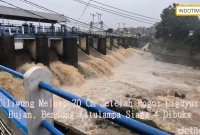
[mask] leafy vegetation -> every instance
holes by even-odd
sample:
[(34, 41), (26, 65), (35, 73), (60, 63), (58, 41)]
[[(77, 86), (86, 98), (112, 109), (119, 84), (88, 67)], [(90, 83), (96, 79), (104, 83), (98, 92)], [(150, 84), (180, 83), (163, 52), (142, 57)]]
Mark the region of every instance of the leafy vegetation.
[[(191, 17), (189, 16), (179, 17), (175, 15), (176, 5), (178, 4), (173, 4), (163, 10), (161, 17), (162, 21), (156, 26), (156, 30), (155, 37), (157, 39), (162, 38), (165, 40), (179, 41), (183, 41), (192, 47), (192, 50), (199, 48), (200, 48), (200, 21), (198, 17), (196, 16)], [(194, 35), (193, 36), (189, 36), (190, 31), (194, 31)]]

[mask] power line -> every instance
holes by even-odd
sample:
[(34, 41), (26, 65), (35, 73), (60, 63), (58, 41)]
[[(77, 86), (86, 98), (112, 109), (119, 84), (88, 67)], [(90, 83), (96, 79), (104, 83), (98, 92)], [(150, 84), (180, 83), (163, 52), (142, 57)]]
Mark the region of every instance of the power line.
[(108, 28), (104, 22), (104, 26), (108, 29)]
[[(79, 21), (70, 17), (66, 16), (54, 11), (39, 5), (34, 3), (27, 0), (19, 0), (26, 3), (27, 3), (40, 9), (42, 9), (49, 12), (56, 14), (59, 16), (66, 17), (64, 18), (70, 19), (76, 22), (83, 24), (87, 26), (91, 26), (89, 24)], [(100, 30), (104, 30), (97, 27), (94, 27)]]
[[(30, 11), (19, 7), (12, 4), (8, 2), (3, 1), (5, 0), (0, 0), (0, 2), (2, 2), (14, 7), (29, 13), (42, 18), (48, 20), (49, 20), (49, 19), (39, 15)], [(59, 23), (57, 23), (60, 25), (63, 25)], [(66, 27), (68, 27), (67, 25)], [(69, 28), (70, 28), (70, 27), (69, 26)]]
[(3, 1), (5, 0), (0, 0), (2, 2), (14, 7), (20, 9), (29, 13), (35, 15), (44, 19), (50, 20), (49, 19), (39, 15), (27, 10), (14, 5), (8, 2)]
[[(147, 20), (148, 19), (138, 18), (141, 19), (143, 20), (134, 19), (139, 17), (132, 16), (118, 12), (108, 9), (104, 8), (91, 4), (89, 4), (89, 6), (103, 11), (116, 15), (129, 19), (141, 22), (149, 24), (155, 24), (155, 21)], [(79, 0), (73, 0), (75, 1), (82, 4), (87, 5), (87, 3), (83, 1)], [(142, 21), (145, 20), (147, 21)]]
[(91, 0), (89, 0), (89, 1), (82, 13), (78, 20), (82, 19), (81, 18), (85, 12), (87, 8), (90, 3)]
[[(124, 13), (119, 12), (106, 8), (96, 5), (90, 3), (89, 6), (96, 8), (100, 8), (100, 10), (105, 10), (109, 11), (123, 15), (128, 16), (133, 18), (145, 20), (151, 22), (156, 22), (158, 21), (146, 19), (145, 18), (141, 18), (134, 16), (128, 15)], [(86, 4), (85, 1), (79, 0), (74, 0), (74, 1), (84, 4), (82, 3)]]
[[(12, 4), (4, 1), (6, 1), (0, 0), (2, 2), (25, 11), (35, 15), (33, 15), (40, 16), (29, 11), (19, 7)], [(155, 54), (159, 54), (160, 55), (170, 56), (171, 55), (161, 54), (161, 53), (150, 52)], [(143, 40), (138, 40), (138, 41), (148, 42)], [(181, 57), (181, 56), (173, 56), (173, 57)], [(41, 16), (40, 17), (45, 18)], [(118, 44), (118, 45), (121, 45), (121, 44)], [(182, 57), (182, 58), (185, 58), (185, 57)], [(46, 19), (46, 18), (45, 19)], [(108, 40), (109, 41), (109, 40)], [(138, 49), (138, 48), (137, 48)]]
[[(10, 3), (6, 2), (2, 0), (0, 0), (2, 2), (12, 6), (18, 8), (27, 12), (35, 15), (46, 19), (46, 18), (33, 13), (29, 11), (14, 5)], [(168, 56), (173, 57), (177, 57), (186, 58), (188, 57), (178, 56), (173, 56), (165, 54), (159, 53), (157, 53), (149, 51), (149, 52), (154, 54)], [(138, 41), (139, 41), (148, 42), (143, 40), (138, 39)], [(140, 49), (133, 47), (134, 48), (140, 50)], [(158, 45), (162, 45), (160, 44), (155, 44)], [(110, 42), (112, 41), (106, 40)], [(120, 45), (122, 44), (118, 44), (116, 45)], [(115, 44), (115, 43), (114, 42), (114, 44)], [(142, 49), (142, 51), (143, 51), (143, 50)], [(146, 51), (145, 50), (145, 52), (146, 52)]]
[[(46, 19), (46, 18), (38, 15), (29, 11), (14, 5), (10, 3), (6, 2), (2, 0), (0, 0), (2, 2), (14, 7), (18, 8), (27, 12), (35, 15), (43, 18)], [(107, 40), (107, 41), (111, 42), (108, 40)], [(62, 14), (62, 16), (63, 16), (63, 15)], [(60, 25), (61, 25), (61, 24), (60, 23)], [(70, 27), (69, 26), (69, 28), (70, 28)], [(71, 29), (72, 29), (72, 28), (71, 27)], [(120, 44), (119, 43), (119, 45), (120, 45)]]
[(101, 5), (103, 5), (114, 9), (128, 13), (136, 15), (147, 18), (159, 21), (161, 21), (161, 20), (154, 18), (153, 18), (146, 16), (138, 14), (128, 11), (121, 9), (108, 5), (98, 2), (94, 0), (91, 0), (92, 2), (97, 3)]
[[(71, 18), (67, 16), (65, 16), (61, 14), (46, 8), (36, 4), (27, 0), (19, 0), (21, 1), (29, 4), (36, 7), (49, 12), (56, 14), (59, 16), (66, 17), (64, 18), (70, 19), (76, 22), (78, 22), (87, 26), (91, 26), (89, 24), (79, 21), (75, 19)], [(99, 27), (93, 27), (99, 29), (99, 30), (103, 30), (104, 29), (97, 28)], [(120, 36), (119, 34), (118, 36)], [(30, 12), (30, 11), (29, 10), (29, 12)], [(116, 33), (116, 35), (117, 35), (117, 34)]]
[[(26, 7), (26, 9), (33, 10), (34, 10), (32, 6), (25, 4), (22, 3), (18, 1), (14, 0), (9, 0), (10, 2), (10, 3), (14, 4), (15, 2), (15, 5), (20, 5), (22, 7)], [(9, 1), (7, 0), (6, 0), (7, 2)]]

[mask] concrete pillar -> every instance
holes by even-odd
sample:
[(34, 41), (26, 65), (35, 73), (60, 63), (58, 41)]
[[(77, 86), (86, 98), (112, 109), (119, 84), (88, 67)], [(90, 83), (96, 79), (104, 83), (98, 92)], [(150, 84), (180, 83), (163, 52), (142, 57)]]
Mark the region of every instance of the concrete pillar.
[(118, 40), (119, 45), (125, 48), (127, 48), (128, 44), (128, 42), (126, 41), (128, 41), (126, 37), (119, 37)]
[(88, 36), (80, 36), (79, 38), (80, 48), (82, 51), (89, 55), (89, 40), (88, 42), (89, 38)]
[(122, 45), (125, 49), (126, 47), (126, 38), (124, 36), (122, 39)]
[(111, 50), (112, 50), (111, 39), (110, 37), (106, 37), (106, 47)]
[(113, 38), (113, 46), (116, 46), (114, 47), (119, 48), (118, 42), (118, 38)]
[(89, 50), (90, 45), (89, 44), (89, 36), (86, 36), (86, 48), (85, 53), (89, 55), (90, 55)]
[(129, 46), (127, 47), (132, 46), (133, 42), (132, 38), (128, 38), (127, 41), (128, 39), (127, 44), (128, 42), (127, 46)]
[(101, 54), (106, 55), (106, 38), (100, 37), (98, 40), (98, 45), (97, 49)]
[(113, 42), (113, 37), (110, 37), (110, 50), (112, 50), (113, 43), (114, 41)]
[(59, 39), (61, 40), (51, 40), (52, 45), (58, 55), (63, 55), (63, 39)]
[(128, 48), (129, 46), (129, 37), (125, 37), (125, 48)]
[(34, 39), (24, 39), (24, 43), (25, 47), (28, 51), (31, 56), (32, 59), (36, 60), (37, 58), (36, 44), (36, 40)]
[(12, 36), (1, 36), (0, 39), (0, 64), (7, 67), (12, 69), (15, 70), (16, 70), (16, 65), (15, 52), (14, 37)]
[(89, 47), (93, 47), (93, 37), (89, 36), (88, 37), (88, 45)]
[(132, 47), (136, 47), (136, 39), (134, 38), (129, 39), (131, 40), (131, 42), (130, 46)]
[(118, 40), (118, 45), (123, 47), (123, 41), (121, 37), (119, 37)]
[(50, 135), (50, 133), (44, 128), (41, 125), (42, 120), (44, 119), (53, 125), (54, 121), (52, 118), (43, 118), (43, 113), (46, 112), (46, 114), (49, 113), (53, 113), (53, 107), (51, 106), (53, 103), (53, 94), (47, 91), (40, 88), (39, 87), (39, 83), (42, 81), (49, 84), (52, 84), (52, 77), (51, 72), (47, 69), (39, 67), (34, 67), (30, 69), (24, 74), (24, 79), (25, 97), (25, 101), (27, 101), (29, 103), (34, 103), (34, 107), (26, 107), (26, 113), (32, 115), (32, 118), (27, 118), (27, 125), (28, 135)]
[(93, 46), (96, 50), (98, 47), (98, 39), (99, 41), (98, 37), (93, 37)]
[(62, 61), (65, 63), (72, 65), (76, 67), (78, 67), (78, 50), (77, 41), (77, 37), (64, 37), (63, 40), (63, 54)]
[(49, 66), (49, 52), (48, 39), (47, 37), (39, 36), (37, 37), (36, 38), (36, 61), (37, 63), (41, 63), (45, 65), (45, 66)]

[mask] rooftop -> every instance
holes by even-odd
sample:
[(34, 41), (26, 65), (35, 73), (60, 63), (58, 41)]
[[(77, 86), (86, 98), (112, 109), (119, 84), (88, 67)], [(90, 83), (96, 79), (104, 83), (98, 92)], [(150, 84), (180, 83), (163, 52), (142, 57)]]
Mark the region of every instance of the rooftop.
[(38, 22), (51, 23), (68, 22), (70, 21), (64, 17), (64, 14), (63, 16), (50, 13), (49, 13), (34, 11), (29, 10), (25, 11), (23, 9), (8, 7), (4, 6), (0, 6), (0, 17), (6, 19), (14, 20), (29, 21)]

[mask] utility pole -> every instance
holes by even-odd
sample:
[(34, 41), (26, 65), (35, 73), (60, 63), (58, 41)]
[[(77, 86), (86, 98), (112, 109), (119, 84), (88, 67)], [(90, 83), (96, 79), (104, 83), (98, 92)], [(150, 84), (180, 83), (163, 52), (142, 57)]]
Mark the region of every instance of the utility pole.
[(123, 23), (124, 29), (125, 31), (125, 27), (126, 23)]
[(150, 43), (152, 42), (152, 31), (153, 25), (150, 29), (150, 34), (149, 32), (150, 38), (149, 44)]
[(98, 22), (101, 22), (101, 18), (103, 14), (101, 14), (97, 12), (96, 12), (98, 16)]
[(125, 27), (126, 23), (123, 23), (124, 28), (124, 32), (122, 33), (127, 34), (126, 29), (125, 31)]
[(97, 15), (93, 14), (89, 14), (92, 15), (93, 19), (93, 24), (94, 22), (94, 17)]
[(118, 28), (120, 31), (120, 23), (118, 23)]

